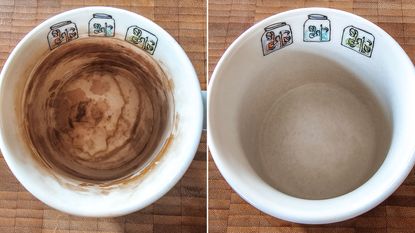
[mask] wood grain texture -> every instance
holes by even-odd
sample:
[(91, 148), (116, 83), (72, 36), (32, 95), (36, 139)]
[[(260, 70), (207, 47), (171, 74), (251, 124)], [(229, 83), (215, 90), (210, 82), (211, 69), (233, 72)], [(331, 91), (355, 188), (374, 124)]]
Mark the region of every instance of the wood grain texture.
[[(82, 218), (73, 216), (54, 210), (40, 202), (24, 189), (10, 171), (0, 154), (0, 233), (70, 233), (101, 232), (110, 233), (121, 232), (154, 233), (189, 233), (206, 232), (206, 133), (202, 137), (196, 156), (186, 174), (168, 194), (150, 206), (138, 212), (118, 218)], [(154, 21), (170, 33), (184, 49), (191, 60), (198, 75), (202, 89), (206, 89), (206, 75), (205, 71), (206, 63), (206, 1), (202, 0), (142, 0), (138, 1), (132, 0), (115, 1), (107, 0), (62, 0), (58, 1), (48, 0), (0, 0), (0, 67), (3, 67), (4, 63), (12, 50), (24, 35), (45, 19), (64, 11), (85, 6), (112, 6), (135, 12)]]
[[(394, 194), (381, 204), (369, 212), (351, 220), (333, 224), (323, 225), (306, 225), (290, 223), (267, 215), (248, 204), (235, 193), (221, 175), (210, 156), (209, 155), (208, 168), (209, 199), (208, 203), (209, 221), (209, 233), (267, 233), (276, 232), (286, 233), (309, 232), (323, 233), (328, 232), (348, 233), (363, 232), (374, 232), (378, 233), (387, 232), (415, 232), (415, 170), (412, 171), (403, 184)], [(305, 7), (324, 7), (335, 8), (357, 14), (373, 22), (381, 27), (397, 40), (415, 63), (415, 0), (335, 0), (315, 0), (311, 1), (299, 0), (210, 0), (208, 13), (209, 45), (208, 74), (211, 75), (218, 61), (226, 49), (241, 33), (260, 20), (277, 13), (296, 8)]]

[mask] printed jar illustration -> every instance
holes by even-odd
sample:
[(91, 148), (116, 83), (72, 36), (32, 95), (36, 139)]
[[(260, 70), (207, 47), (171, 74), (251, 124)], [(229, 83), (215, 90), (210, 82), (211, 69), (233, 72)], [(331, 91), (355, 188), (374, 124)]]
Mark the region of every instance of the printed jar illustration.
[(303, 40), (306, 42), (326, 42), (330, 41), (330, 35), (331, 31), (330, 22), (327, 17), (327, 16), (319, 14), (310, 14), (304, 24), (304, 36)]
[(125, 37), (125, 40), (130, 43), (144, 50), (150, 54), (153, 55), (155, 50), (157, 46), (158, 38), (152, 33), (144, 29), (137, 26), (130, 26), (127, 30)]
[(264, 56), (289, 45), (293, 43), (293, 40), (292, 33), (290, 25), (289, 25), (284, 22), (282, 22), (278, 23), (272, 24), (264, 28), (265, 31), (261, 38), (263, 53)]
[(348, 26), (343, 30), (342, 41), (342, 45), (359, 53), (365, 56), (370, 57), (371, 57), (373, 50), (375, 41), (375, 37), (370, 33), (366, 31), (356, 27), (352, 26)]
[(48, 40), (49, 46), (51, 50), (57, 47), (70, 41), (78, 38), (78, 30), (75, 23), (74, 23), (70, 21), (65, 21), (54, 24), (50, 27), (50, 31), (47, 36)]
[(89, 22), (89, 36), (98, 36), (109, 37), (113, 37), (115, 33), (115, 21), (112, 17), (112, 16), (107, 14), (101, 13), (96, 13), (92, 15), (94, 16), (93, 17)]

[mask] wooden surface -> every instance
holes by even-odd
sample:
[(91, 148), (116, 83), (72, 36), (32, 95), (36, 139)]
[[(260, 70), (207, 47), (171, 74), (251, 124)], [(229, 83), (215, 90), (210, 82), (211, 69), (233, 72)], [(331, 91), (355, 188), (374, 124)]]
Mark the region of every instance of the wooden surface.
[[(117, 218), (81, 218), (65, 214), (50, 208), (36, 199), (22, 187), (9, 170), (2, 156), (0, 154), (0, 233), (41, 233), (51, 232), (77, 233), (84, 232), (133, 232), (164, 233), (187, 232), (191, 233), (206, 232), (206, 135), (203, 135), (197, 154), (189, 169), (184, 176), (170, 192), (154, 204), (140, 211), (130, 215)], [(97, 5), (112, 6), (132, 11), (151, 19), (169, 32), (182, 46), (190, 58), (197, 72), (202, 88), (206, 88), (205, 74), (206, 60), (206, 4), (204, 0), (185, 0), (171, 1), (167, 0), (119, 1), (103, 1), (63, 0), (59, 1), (45, 0), (0, 0), (0, 66), (2, 67), (9, 54), (21, 38), (37, 25), (46, 19), (58, 13), (71, 9), (89, 5)]]
[[(241, 199), (230, 187), (220, 174), (210, 156), (209, 158), (209, 232), (214, 233), (224, 232), (237, 233), (306, 232), (374, 232), (378, 233), (387, 232), (415, 232), (415, 170), (413, 170), (402, 186), (388, 199), (370, 212), (356, 218), (340, 223), (325, 225), (310, 226), (286, 222), (269, 216), (259, 211)], [(309, 1), (270, 0), (210, 0), (208, 16), (209, 24), (209, 74), (211, 74), (217, 62), (227, 47), (245, 30), (255, 23), (273, 14), (295, 8), (316, 6), (336, 8), (357, 14), (377, 24), (395, 38), (410, 56), (415, 63), (415, 0), (395, 0), (391, 1), (385, 0), (380, 1), (372, 0), (350, 1), (346, 0), (334, 1), (329, 0)]]

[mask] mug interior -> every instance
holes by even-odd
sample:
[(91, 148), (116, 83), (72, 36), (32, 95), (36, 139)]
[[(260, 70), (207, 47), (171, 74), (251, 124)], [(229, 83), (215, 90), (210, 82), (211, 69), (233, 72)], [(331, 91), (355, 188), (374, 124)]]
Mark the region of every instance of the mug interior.
[[(349, 67), (358, 67), (360, 63), (351, 57), (327, 56), (321, 55), (321, 51), (303, 51), (303, 48), (285, 50), (266, 59), (261, 64), (251, 69), (242, 69), (226, 75), (240, 77), (241, 89), (244, 93), (237, 117), (239, 135), (244, 155), (256, 172), (266, 183), (280, 191), (292, 196), (308, 199), (323, 199), (339, 196), (355, 189), (367, 181), (376, 171), (384, 160), (390, 146), (391, 134), (390, 109), (384, 109), (380, 103), (381, 99), (374, 97), (376, 90), (386, 88), (383, 83), (372, 85), (371, 89), (364, 83), (369, 83), (379, 75), (378, 71), (369, 71), (369, 74), (353, 71)], [(244, 63), (236, 65), (244, 68)]]
[[(291, 221), (306, 223), (325, 223), (343, 220), (368, 210), (397, 188), (396, 184), (403, 181), (413, 164), (414, 142), (407, 142), (413, 133), (414, 125), (410, 119), (414, 116), (414, 107), (407, 101), (414, 97), (414, 68), (407, 56), (391, 37), (375, 25), (357, 16), (342, 11), (320, 8), (307, 8), (282, 13), (263, 20), (249, 29), (233, 43), (220, 60), (213, 74), (209, 89), (208, 120), (209, 145), (214, 159), (223, 176), (244, 199), (268, 214)], [(351, 28), (361, 28), (370, 32), (375, 43), (370, 55), (354, 51), (342, 44), (344, 33)], [(330, 36), (316, 41), (308, 41), (306, 30), (313, 15), (325, 16), (318, 18), (331, 21), (317, 22), (322, 26), (331, 25)], [(271, 28), (281, 28), (280, 35), (292, 35), (281, 42), (282, 47), (275, 49), (274, 44), (263, 44), (276, 36), (268, 34)], [(319, 209), (322, 213), (315, 213), (315, 209)], [(367, 193), (375, 193), (367, 198)], [(346, 203), (356, 203), (353, 207)]]
[(157, 62), (143, 50), (125, 41), (118, 39), (80, 35), (78, 39), (55, 48), (36, 64), (27, 81), (24, 90), (18, 90), (24, 96), (21, 105), (21, 111), (27, 135), (27, 141), (39, 159), (56, 172), (77, 180), (95, 183), (104, 183), (130, 176), (141, 171), (155, 159), (165, 146), (172, 134), (174, 123), (174, 105), (169, 78)]

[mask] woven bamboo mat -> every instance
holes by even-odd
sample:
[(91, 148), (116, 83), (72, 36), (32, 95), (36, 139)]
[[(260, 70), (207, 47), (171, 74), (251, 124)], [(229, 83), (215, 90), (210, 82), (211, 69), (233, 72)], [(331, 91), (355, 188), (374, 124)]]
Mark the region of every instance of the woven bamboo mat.
[[(389, 198), (373, 210), (359, 217), (340, 223), (325, 225), (309, 226), (287, 222), (266, 215), (245, 202), (234, 192), (220, 174), (210, 156), (209, 159), (209, 232), (214, 233), (224, 232), (231, 233), (258, 233), (285, 232), (289, 233), (300, 232), (314, 232), (318, 233), (325, 232), (374, 232), (378, 233), (387, 232), (415, 232), (415, 170), (413, 170), (400, 188)], [(375, 23), (381, 27), (397, 40), (415, 63), (415, 0), (356, 0), (352, 1), (344, 0), (334, 1), (330, 0), (303, 1), (277, 0), (210, 0), (209, 5), (209, 74), (211, 74), (223, 52), (241, 33), (255, 23), (273, 14), (295, 8), (316, 6), (336, 8), (357, 14)]]
[[(191, 233), (206, 232), (206, 137), (204, 133), (195, 158), (186, 174), (170, 192), (154, 204), (138, 212), (118, 218), (82, 218), (68, 215), (50, 208), (36, 199), (22, 187), (9, 170), (2, 156), (0, 154), (0, 233), (50, 233), (60, 232), (69, 233), (92, 232), (133, 232), (164, 233), (187, 232)], [(112, 6), (132, 11), (151, 19), (169, 32), (182, 46), (190, 58), (197, 72), (202, 88), (206, 89), (205, 72), (206, 42), (206, 2), (202, 0), (156, 0), (126, 1), (96, 0), (92, 1), (82, 0), (63, 0), (59, 1), (47, 0), (0, 0), (0, 66), (2, 67), (9, 54), (21, 38), (37, 25), (46, 19), (60, 12), (89, 5)]]

